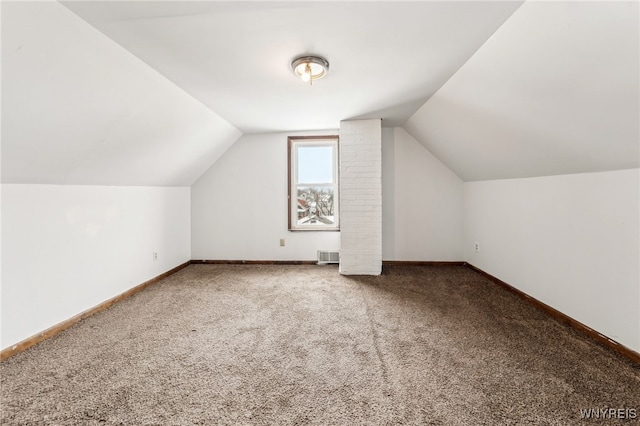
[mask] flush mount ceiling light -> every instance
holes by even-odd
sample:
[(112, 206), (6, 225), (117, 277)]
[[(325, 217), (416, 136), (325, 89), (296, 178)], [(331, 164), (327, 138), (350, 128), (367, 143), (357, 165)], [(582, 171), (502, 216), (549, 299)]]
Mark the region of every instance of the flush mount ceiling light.
[(326, 59), (319, 56), (311, 55), (307, 55), (298, 57), (291, 62), (291, 67), (296, 76), (302, 79), (302, 81), (307, 82), (312, 85), (313, 80), (319, 79), (323, 77), (327, 74), (329, 67), (329, 63)]

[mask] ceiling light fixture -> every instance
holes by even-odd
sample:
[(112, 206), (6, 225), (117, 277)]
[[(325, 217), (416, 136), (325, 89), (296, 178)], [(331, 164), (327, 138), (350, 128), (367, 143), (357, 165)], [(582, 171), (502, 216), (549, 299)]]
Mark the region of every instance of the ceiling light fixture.
[(291, 62), (291, 67), (296, 76), (302, 79), (305, 83), (308, 82), (312, 85), (313, 80), (319, 79), (323, 77), (327, 74), (329, 67), (329, 63), (326, 59), (319, 56), (311, 55), (307, 55), (298, 57)]

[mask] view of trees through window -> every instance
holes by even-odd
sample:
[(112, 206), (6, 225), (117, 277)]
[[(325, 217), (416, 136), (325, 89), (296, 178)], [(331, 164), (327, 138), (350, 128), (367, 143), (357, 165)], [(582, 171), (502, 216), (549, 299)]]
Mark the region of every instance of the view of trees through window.
[(338, 230), (338, 177), (337, 165), (338, 153), (337, 136), (325, 137), (289, 137), (289, 194), (291, 202), (289, 217), (289, 228), (297, 230)]
[(298, 225), (330, 225), (334, 224), (334, 193), (333, 188), (311, 187), (298, 187)]

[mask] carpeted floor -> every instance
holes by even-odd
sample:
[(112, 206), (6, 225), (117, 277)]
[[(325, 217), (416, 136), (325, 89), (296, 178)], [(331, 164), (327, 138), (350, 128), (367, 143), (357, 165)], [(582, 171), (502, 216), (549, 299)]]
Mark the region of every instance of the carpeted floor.
[(343, 277), (331, 266), (192, 265), (169, 278), (1, 364), (2, 425), (381, 425), (628, 424), (639, 420), (581, 420), (581, 410), (596, 408), (624, 409), (640, 418), (640, 367), (581, 336), (467, 268), (455, 266), (413, 267), (387, 267), (380, 277)]

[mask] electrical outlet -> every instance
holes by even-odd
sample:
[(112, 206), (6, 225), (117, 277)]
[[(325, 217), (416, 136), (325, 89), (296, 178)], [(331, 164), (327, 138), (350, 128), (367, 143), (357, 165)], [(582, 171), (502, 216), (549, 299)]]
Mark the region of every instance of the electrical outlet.
[(480, 250), (480, 246), (479, 242), (476, 241), (474, 244), (475, 252), (479, 252)]
[(285, 239), (280, 239), (280, 246), (283, 247), (285, 246)]
[(153, 261), (157, 261), (158, 259), (158, 253), (154, 251), (153, 254)]

